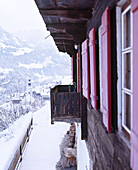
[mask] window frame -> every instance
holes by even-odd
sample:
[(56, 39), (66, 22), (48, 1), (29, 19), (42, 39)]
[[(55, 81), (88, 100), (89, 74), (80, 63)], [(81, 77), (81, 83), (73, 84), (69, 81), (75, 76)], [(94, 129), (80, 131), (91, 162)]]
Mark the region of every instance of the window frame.
[(125, 115), (124, 113), (123, 115), (124, 109), (125, 111), (124, 104), (124, 96), (125, 94), (129, 95), (131, 99), (130, 98), (131, 102), (131, 107), (130, 105), (131, 109), (131, 116), (130, 114), (131, 118), (131, 127), (130, 128), (132, 127), (132, 94), (128, 93), (130, 92), (122, 91), (122, 125), (125, 130), (130, 134), (131, 133), (131, 129), (129, 129), (124, 123), (125, 121), (125, 117), (124, 119)]
[[(122, 45), (121, 53), (122, 67), (122, 74), (121, 72), (122, 78), (122, 126), (126, 131), (129, 135), (130, 135), (132, 127), (132, 108), (133, 100), (132, 102), (133, 90), (133, 52), (132, 48), (133, 38), (133, 23), (132, 25), (133, 21), (132, 19), (133, 15), (132, 17), (131, 5), (129, 5), (121, 14), (121, 21), (122, 25), (121, 29)], [(129, 89), (125, 87), (124, 86), (124, 80), (125, 74), (124, 67), (125, 69), (124, 59), (124, 55), (130, 53), (130, 57), (131, 65), (130, 63), (131, 75), (131, 88)], [(125, 39), (123, 31), (124, 31), (124, 17), (129, 10), (130, 10), (130, 30), (131, 28), (130, 35), (130, 46), (126, 48), (124, 46)], [(129, 110), (131, 110), (130, 114), (131, 120), (131, 125), (130, 129), (126, 126), (124, 122), (125, 122), (124, 116), (125, 118), (125, 114), (124, 112), (125, 108), (124, 104), (125, 106), (124, 95), (127, 94), (131, 97), (131, 107), (130, 105), (131, 109)]]
[[(132, 93), (133, 82), (132, 79), (133, 78), (132, 75), (133, 77), (132, 70), (133, 65), (132, 64), (133, 60), (132, 57), (133, 59), (132, 53), (132, 49), (128, 49), (130, 50), (125, 51), (127, 50), (123, 51), (122, 52), (122, 90), (126, 91), (127, 92)], [(131, 83), (130, 81), (131, 85), (131, 88), (129, 89), (124, 86), (125, 78), (124, 80), (125, 75), (125, 71), (124, 68), (125, 70), (124, 62), (124, 58), (125, 56), (123, 55), (130, 53), (130, 57), (131, 65), (130, 64), (131, 70)]]

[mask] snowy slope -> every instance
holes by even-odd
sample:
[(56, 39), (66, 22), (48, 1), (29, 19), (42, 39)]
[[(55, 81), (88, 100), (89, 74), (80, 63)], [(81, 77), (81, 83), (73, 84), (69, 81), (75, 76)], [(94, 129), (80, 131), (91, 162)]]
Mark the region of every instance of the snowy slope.
[[(53, 83), (51, 82), (56, 79), (56, 81), (58, 76), (59, 80), (64, 76), (69, 75), (71, 75), (71, 69), (70, 67), (71, 61), (69, 56), (65, 54), (61, 53), (59, 53), (56, 47), (52, 38), (53, 37), (48, 37), (50, 38), (46, 39), (45, 38), (48, 33), (49, 32), (42, 32), (38, 30), (31, 30), (28, 32), (24, 31), (24, 35), (20, 33), (21, 37), (23, 37), (21, 41), (18, 37), (16, 37), (20, 34), (16, 34), (17, 36), (9, 34), (9, 33), (0, 27), (0, 97), (0, 101), (4, 100), (7, 97), (4, 97), (5, 93), (10, 94), (12, 93), (10, 92), (24, 92), (27, 84), (27, 80), (31, 79), (32, 85), (34, 87), (38, 85), (42, 86), (49, 83)], [(10, 84), (6, 84), (3, 86), (1, 86), (4, 83), (9, 81), (12, 80)], [(18, 88), (18, 87), (20, 83), (20, 88)], [(30, 37), (29, 39), (27, 38)]]
[[(51, 37), (45, 40), (45, 34), (41, 35), (41, 39), (38, 39), (37, 43), (36, 44), (36, 39), (31, 40), (33, 41), (28, 41), (27, 39), (23, 41), (13, 35), (11, 35), (3, 29), (0, 26), (0, 58), (1, 60), (0, 67), (5, 68), (13, 68), (16, 72), (17, 70), (21, 72), (24, 70), (29, 71), (31, 76), (32, 73), (37, 71), (37, 72), (41, 73), (42, 71), (47, 73), (52, 75), (56, 73), (59, 75), (59, 74), (63, 75), (71, 73), (70, 72), (70, 68), (69, 70), (70, 64), (70, 57), (69, 57), (65, 54), (59, 53)], [(32, 35), (37, 38), (35, 30), (34, 33), (34, 35), (32, 30)], [(39, 68), (38, 65), (42, 65)], [(37, 34), (39, 34), (39, 30), (38, 32)], [(64, 67), (64, 72), (63, 70)]]

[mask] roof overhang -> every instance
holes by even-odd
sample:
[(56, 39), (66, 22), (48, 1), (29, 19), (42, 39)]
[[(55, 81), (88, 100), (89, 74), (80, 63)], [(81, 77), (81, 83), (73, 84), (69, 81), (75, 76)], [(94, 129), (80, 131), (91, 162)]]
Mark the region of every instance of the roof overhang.
[(72, 55), (76, 53), (76, 49), (74, 47), (75, 44), (79, 44), (86, 39), (87, 25), (87, 21), (92, 18), (92, 11), (94, 4), (94, 0), (35, 0), (36, 4), (43, 19), (46, 25), (46, 26), (53, 38), (59, 51), (66, 52), (70, 55)]

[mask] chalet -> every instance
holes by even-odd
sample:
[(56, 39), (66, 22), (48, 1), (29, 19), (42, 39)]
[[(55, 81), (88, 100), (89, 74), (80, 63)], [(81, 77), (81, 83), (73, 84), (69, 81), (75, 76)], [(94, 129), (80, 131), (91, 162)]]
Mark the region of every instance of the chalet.
[(73, 80), (77, 85), (77, 90), (75, 93), (72, 85), (70, 91), (68, 86), (57, 86), (51, 90), (51, 115), (52, 121), (59, 119), (64, 121), (68, 119), (76, 121), (81, 121), (82, 139), (86, 140), (90, 157), (93, 163), (93, 169), (96, 170), (121, 170), (128, 169), (138, 170), (138, 85), (138, 79), (137, 75), (138, 71), (138, 10), (138, 0), (49, 0), (35, 0), (37, 6), (46, 26), (54, 40), (59, 51), (66, 52), (69, 54), (72, 59), (72, 72)]

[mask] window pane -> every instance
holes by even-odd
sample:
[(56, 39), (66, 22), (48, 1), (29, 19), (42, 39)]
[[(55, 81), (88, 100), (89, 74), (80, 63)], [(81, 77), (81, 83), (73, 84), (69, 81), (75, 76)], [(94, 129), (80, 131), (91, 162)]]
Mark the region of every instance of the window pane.
[(124, 75), (123, 74), (124, 77), (124, 87), (130, 90), (131, 88), (131, 54), (129, 53), (127, 53), (123, 55), (124, 59), (124, 64), (123, 62), (124, 67), (124, 71), (123, 69)]
[(123, 20), (124, 24), (124, 31), (123, 29), (124, 35), (124, 48), (126, 48), (130, 47), (131, 43), (131, 25), (130, 27), (131, 22), (130, 13), (130, 9), (124, 16), (124, 22)]
[(131, 130), (131, 96), (128, 94), (124, 93), (124, 122), (123, 122), (126, 127), (130, 130)]

